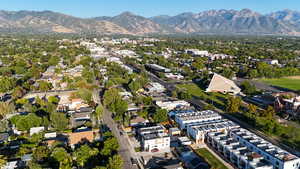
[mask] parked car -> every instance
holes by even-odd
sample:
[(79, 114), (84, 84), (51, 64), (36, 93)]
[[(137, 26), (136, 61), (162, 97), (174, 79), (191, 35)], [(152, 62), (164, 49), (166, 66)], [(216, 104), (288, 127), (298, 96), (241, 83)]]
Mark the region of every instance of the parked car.
[(131, 161), (132, 165), (138, 165), (138, 163), (137, 159), (133, 158), (131, 158)]

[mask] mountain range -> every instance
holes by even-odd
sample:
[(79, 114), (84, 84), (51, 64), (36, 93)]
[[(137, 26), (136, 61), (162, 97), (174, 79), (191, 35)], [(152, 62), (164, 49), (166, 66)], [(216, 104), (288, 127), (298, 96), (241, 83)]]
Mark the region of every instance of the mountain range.
[(91, 18), (81, 18), (55, 12), (49, 11), (0, 11), (0, 33), (10, 32), (9, 33), (17, 32), (28, 33), (85, 33), (108, 34), (127, 34), (134, 35), (157, 34), (236, 34), (259, 35), (300, 35), (300, 11), (284, 10), (266, 14), (261, 14), (246, 8), (241, 10), (211, 10), (198, 13), (184, 13), (174, 16), (162, 15), (148, 18), (134, 14), (130, 12), (125, 12), (113, 17), (104, 16)]

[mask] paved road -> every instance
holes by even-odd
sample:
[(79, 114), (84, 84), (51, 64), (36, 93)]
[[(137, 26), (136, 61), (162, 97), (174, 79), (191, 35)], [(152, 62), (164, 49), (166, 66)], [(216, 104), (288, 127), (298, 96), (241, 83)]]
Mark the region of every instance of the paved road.
[[(137, 158), (136, 157), (136, 155), (133, 149), (129, 143), (128, 140), (124, 134), (120, 135), (120, 131), (118, 128), (118, 126), (112, 118), (112, 113), (105, 109), (102, 119), (104, 124), (106, 124), (108, 128), (112, 131), (113, 134), (117, 139), (120, 146), (118, 153), (122, 158), (124, 162), (123, 167), (125, 169), (138, 169), (138, 167), (137, 166), (133, 166), (131, 162), (131, 157)], [(101, 104), (100, 99), (99, 92), (98, 90), (94, 90), (93, 95), (93, 99), (95, 103)]]
[(117, 126), (117, 125), (111, 117), (111, 113), (109, 111), (105, 111), (103, 115), (103, 121), (111, 130), (113, 134), (117, 139), (119, 143), (120, 147), (118, 152), (121, 156), (123, 159), (124, 163), (123, 168), (126, 169), (137, 169), (137, 167), (132, 165), (131, 160), (130, 158), (132, 157), (136, 158), (134, 152), (132, 152), (132, 149), (128, 141), (124, 136), (120, 135), (120, 131)]

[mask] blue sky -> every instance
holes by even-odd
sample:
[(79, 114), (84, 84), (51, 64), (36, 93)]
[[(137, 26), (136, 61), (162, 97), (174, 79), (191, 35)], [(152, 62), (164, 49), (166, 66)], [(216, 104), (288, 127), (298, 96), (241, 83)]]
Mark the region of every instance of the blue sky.
[(0, 0), (0, 10), (9, 10), (13, 11), (20, 10), (50, 10), (68, 14), (79, 17), (109, 16), (117, 15), (125, 11), (130, 11), (136, 14), (148, 17), (162, 14), (175, 15), (184, 12), (199, 12), (212, 9), (239, 9), (248, 8), (263, 13), (268, 13), (273, 11), (285, 9), (300, 10), (300, 0)]

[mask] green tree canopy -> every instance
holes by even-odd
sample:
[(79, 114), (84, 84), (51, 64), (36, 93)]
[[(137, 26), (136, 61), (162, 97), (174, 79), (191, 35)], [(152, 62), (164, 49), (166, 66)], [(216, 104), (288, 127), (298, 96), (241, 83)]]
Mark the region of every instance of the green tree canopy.
[(120, 155), (115, 155), (109, 158), (109, 162), (107, 168), (110, 169), (122, 169), (123, 163), (123, 161)]
[(153, 114), (153, 118), (154, 122), (159, 123), (164, 122), (168, 120), (168, 117), (167, 110), (163, 109), (157, 109), (154, 115)]
[(85, 145), (83, 145), (78, 148), (77, 148), (73, 154), (73, 155), (75, 159), (75, 160), (80, 167), (84, 167), (86, 163), (90, 158), (94, 156), (98, 153), (98, 149), (94, 148), (89, 147), (91, 146)]
[(240, 98), (240, 97), (235, 96), (231, 96), (228, 98), (227, 105), (227, 111), (231, 113), (234, 113), (239, 112), (239, 111), (242, 101)]
[(65, 114), (58, 112), (54, 112), (50, 114), (50, 119), (52, 127), (53, 127), (58, 131), (62, 131), (68, 128), (69, 121)]

